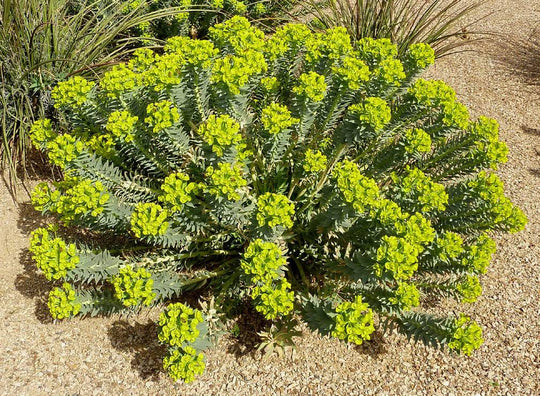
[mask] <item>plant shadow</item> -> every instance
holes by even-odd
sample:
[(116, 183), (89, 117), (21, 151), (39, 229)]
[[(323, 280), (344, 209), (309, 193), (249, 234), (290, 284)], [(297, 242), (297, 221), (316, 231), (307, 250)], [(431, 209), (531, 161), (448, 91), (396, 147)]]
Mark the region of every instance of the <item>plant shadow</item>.
[(234, 328), (230, 337), (232, 341), (227, 348), (227, 352), (233, 354), (237, 360), (238, 359), (247, 355), (254, 357), (262, 340), (261, 336), (258, 333), (268, 327), (268, 323), (261, 314), (253, 309), (250, 304), (246, 303), (247, 304), (242, 304), (241, 311), (237, 317), (235, 323)]
[(504, 37), (496, 42), (492, 52), (492, 57), (505, 69), (515, 75), (519, 76), (528, 85), (532, 87), (540, 87), (540, 31), (535, 30), (528, 39), (522, 40), (512, 39), (508, 37)]
[[(529, 173), (532, 175), (540, 178), (540, 144), (539, 144), (534, 147), (535, 154), (538, 164), (538, 168), (535, 169), (533, 168), (528, 169)], [(535, 137), (540, 137), (540, 128), (532, 128), (524, 125), (520, 127), (524, 133)], [(538, 68), (540, 69), (540, 64), (539, 62)]]
[(361, 345), (355, 346), (355, 350), (359, 353), (370, 356), (374, 358), (383, 355), (387, 353), (386, 345), (384, 336), (383, 332), (379, 330), (375, 330), (370, 336), (370, 341), (362, 343)]
[(17, 290), (22, 296), (33, 299), (35, 302), (35, 316), (42, 324), (52, 323), (53, 319), (50, 315), (47, 304), (48, 294), (51, 288), (50, 282), (46, 279), (44, 275), (38, 272), (34, 262), (28, 249), (23, 249), (19, 256), (19, 261), (23, 268), (23, 272), (18, 274), (15, 279), (14, 285)]
[(17, 223), (17, 227), (24, 235), (29, 236), (32, 231), (47, 224), (49, 219), (48, 217), (43, 215), (39, 212), (35, 210), (32, 204), (28, 202), (18, 204), (19, 216)]
[(159, 343), (157, 335), (158, 333), (158, 324), (150, 320), (146, 323), (140, 323), (136, 322), (132, 324), (125, 320), (116, 320), (107, 331), (108, 337), (112, 346), (119, 351), (130, 352), (133, 356), (131, 363), (131, 367), (138, 372), (142, 379), (155, 381), (163, 371), (163, 359), (167, 353), (167, 348)]

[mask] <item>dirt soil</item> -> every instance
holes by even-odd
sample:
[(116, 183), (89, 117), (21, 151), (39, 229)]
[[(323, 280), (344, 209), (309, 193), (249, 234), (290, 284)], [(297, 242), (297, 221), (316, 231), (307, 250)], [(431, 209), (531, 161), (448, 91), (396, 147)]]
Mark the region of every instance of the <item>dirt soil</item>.
[[(51, 285), (36, 271), (27, 251), (29, 232), (42, 221), (28, 203), (28, 198), (21, 189), (17, 205), (4, 186), (0, 188), (0, 395), (46, 395), (55, 394), (88, 395), (432, 395), (540, 395), (540, 21), (540, 3), (528, 0), (491, 0), (476, 15), (491, 14), (476, 26), (501, 35), (473, 46), (474, 51), (441, 58), (426, 74), (430, 77), (443, 79), (455, 88), (461, 101), (469, 107), (473, 116), (484, 115), (499, 119), (502, 138), (510, 148), (509, 162), (501, 167), (499, 174), (506, 184), (507, 195), (524, 210), (530, 222), (523, 232), (513, 235), (496, 235), (498, 251), (487, 274), (482, 277), (484, 293), (477, 303), (464, 308), (484, 327), (485, 344), (471, 357), (464, 357), (410, 343), (401, 335), (375, 336), (373, 342), (356, 348), (305, 331), (294, 356), (263, 360), (244, 343), (227, 339), (206, 354), (207, 372), (191, 385), (174, 384), (160, 368), (164, 350), (156, 343), (156, 311), (130, 318), (106, 318), (75, 320), (53, 323), (48, 314), (45, 300)], [(440, 312), (459, 311), (461, 307), (450, 301), (442, 301), (434, 310)]]

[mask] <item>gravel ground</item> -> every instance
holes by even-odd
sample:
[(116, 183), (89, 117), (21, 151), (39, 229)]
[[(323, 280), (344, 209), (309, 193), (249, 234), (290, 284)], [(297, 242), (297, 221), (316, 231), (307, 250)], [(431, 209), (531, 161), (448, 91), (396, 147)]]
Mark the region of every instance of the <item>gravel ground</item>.
[[(48, 317), (45, 299), (50, 287), (44, 277), (36, 272), (27, 254), (28, 234), (40, 220), (26, 202), (16, 205), (4, 187), (0, 186), (0, 354), (0, 394), (11, 395), (71, 394), (90, 395), (171, 395), (345, 395), (540, 395), (540, 275), (538, 269), (540, 254), (540, 92), (540, 48), (536, 45), (536, 53), (524, 51), (512, 40), (527, 40), (535, 31), (540, 40), (540, 4), (527, 0), (492, 0), (479, 12), (494, 11), (478, 27), (502, 34), (495, 40), (475, 45), (476, 52), (468, 52), (443, 58), (428, 73), (430, 77), (443, 79), (452, 85), (474, 116), (482, 114), (499, 119), (502, 136), (510, 148), (509, 162), (499, 169), (510, 198), (523, 209), (529, 219), (528, 227), (519, 234), (497, 236), (499, 249), (487, 275), (483, 277), (484, 294), (476, 304), (465, 308), (484, 328), (485, 344), (471, 357), (462, 357), (410, 343), (401, 335), (391, 334), (383, 339), (377, 336), (371, 344), (356, 348), (305, 331), (294, 356), (262, 360), (241, 343), (223, 340), (218, 347), (207, 353), (207, 367), (205, 375), (191, 385), (173, 384), (161, 370), (162, 350), (156, 342), (155, 311), (133, 318), (99, 318), (53, 323)], [(450, 301), (443, 301), (435, 310), (446, 312), (461, 309)]]

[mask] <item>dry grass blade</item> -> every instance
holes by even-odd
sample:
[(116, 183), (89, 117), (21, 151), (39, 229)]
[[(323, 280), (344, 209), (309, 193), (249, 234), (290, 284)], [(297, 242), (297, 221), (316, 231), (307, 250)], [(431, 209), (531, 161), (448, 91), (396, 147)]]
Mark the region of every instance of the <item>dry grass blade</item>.
[[(312, 26), (324, 29), (339, 26), (344, 26), (356, 41), (364, 37), (383, 38), (390, 38), (398, 45), (399, 53), (403, 54), (411, 44), (421, 42), (429, 43), (435, 50), (438, 58), (445, 55), (459, 47), (470, 42), (463, 39), (464, 31), (477, 21), (465, 26), (461, 24), (464, 19), (481, 5), (482, 1), (469, 2), (462, 0), (436, 0), (428, 2), (424, 0), (327, 0), (322, 3), (310, 0), (305, 5), (311, 9), (310, 15)], [(479, 36), (482, 32), (467, 31), (468, 36)]]
[(133, 41), (128, 35), (129, 30), (142, 23), (188, 11), (182, 7), (171, 7), (149, 13), (140, 13), (137, 8), (127, 12), (125, 8), (126, 0), (97, 0), (86, 3), (75, 3), (70, 0), (0, 0), (0, 135), (0, 165), (7, 167), (11, 183), (16, 180), (18, 162), (22, 164), (21, 168), (24, 174), (26, 152), (29, 146), (27, 131), (34, 121), (51, 110), (48, 97), (51, 87), (60, 79), (72, 74), (85, 73), (89, 74), (96, 73), (94, 65), (106, 65), (125, 55)]

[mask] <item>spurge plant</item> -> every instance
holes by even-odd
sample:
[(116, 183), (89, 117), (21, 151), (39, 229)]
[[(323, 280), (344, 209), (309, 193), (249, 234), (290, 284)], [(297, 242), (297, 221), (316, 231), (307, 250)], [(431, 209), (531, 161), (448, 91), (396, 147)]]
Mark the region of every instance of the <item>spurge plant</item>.
[[(390, 40), (363, 39), (353, 45), (342, 27), (314, 35), (302, 24), (285, 25), (269, 38), (238, 16), (210, 29), (210, 41), (197, 41), (184, 37), (170, 38), (162, 55), (140, 49), (128, 63), (116, 66), (96, 85), (77, 76), (56, 86), (52, 96), (69, 132), (58, 134), (59, 127), (45, 118), (32, 127), (33, 143), (64, 171), (64, 181), (38, 185), (31, 199), (37, 210), (55, 215), (59, 223), (33, 231), (30, 250), (47, 279), (62, 283), (50, 293), (49, 305), (53, 318), (134, 310), (170, 302), (159, 318), (159, 340), (170, 348), (163, 365), (172, 378), (190, 381), (204, 370), (203, 350), (216, 334), (217, 318), (234, 315), (239, 305), (248, 302), (267, 325), (293, 331), (295, 320), (302, 319), (314, 330), (357, 345), (369, 339), (375, 329), (395, 329), (416, 340), (469, 355), (483, 343), (481, 327), (465, 315), (436, 317), (419, 308), (424, 298), (436, 295), (473, 303), (482, 291), (478, 277), (485, 272), (496, 246), (489, 231), (520, 231), (526, 223), (525, 215), (504, 196), (502, 182), (492, 171), (507, 158), (507, 147), (498, 138), (498, 122), (485, 117), (470, 121), (466, 107), (457, 101), (455, 92), (443, 82), (416, 78), (434, 59), (433, 50), (426, 44), (413, 44), (400, 60)], [(215, 297), (213, 314), (188, 306), (185, 294)]]

